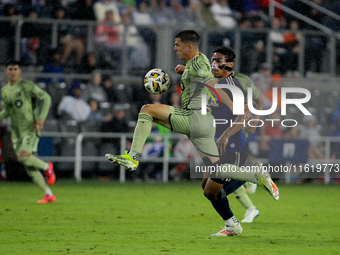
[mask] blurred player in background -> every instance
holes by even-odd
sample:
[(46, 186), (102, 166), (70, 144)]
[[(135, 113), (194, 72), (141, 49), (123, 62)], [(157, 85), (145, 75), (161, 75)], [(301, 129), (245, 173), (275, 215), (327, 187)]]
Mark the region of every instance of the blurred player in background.
[[(40, 134), (42, 129), (50, 107), (51, 101), (50, 95), (40, 88), (35, 83), (20, 78), (21, 70), (19, 61), (13, 60), (8, 60), (6, 64), (6, 68), (5, 72), (9, 82), (1, 89), (2, 110), (0, 113), (0, 120), (9, 117), (11, 118), (12, 127), (11, 136), (14, 148), (17, 155), (18, 161), (24, 165), (28, 174), (46, 195), (37, 203), (47, 203), (54, 202), (56, 198), (49, 187), (55, 183), (55, 176), (52, 163), (43, 161), (33, 155), (37, 150)], [(40, 114), (37, 104), (37, 100), (42, 100), (43, 104)], [(47, 183), (39, 170), (45, 170), (45, 175), (47, 179)]]

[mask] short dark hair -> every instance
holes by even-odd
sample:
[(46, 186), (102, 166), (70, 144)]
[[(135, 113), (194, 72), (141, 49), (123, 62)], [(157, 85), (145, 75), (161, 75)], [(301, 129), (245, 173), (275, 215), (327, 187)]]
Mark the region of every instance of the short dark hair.
[(12, 66), (16, 65), (20, 66), (21, 65), (20, 61), (13, 59), (9, 59), (6, 63), (6, 69), (8, 66)]
[(234, 62), (236, 57), (236, 54), (235, 53), (231, 48), (227, 47), (220, 47), (216, 49), (212, 52), (215, 53), (220, 53), (224, 55), (225, 55), (226, 59), (230, 60), (232, 60), (228, 62)]
[(200, 37), (196, 31), (192, 30), (185, 30), (178, 33), (175, 38), (179, 38), (182, 42), (189, 43), (190, 43), (198, 47), (200, 43)]

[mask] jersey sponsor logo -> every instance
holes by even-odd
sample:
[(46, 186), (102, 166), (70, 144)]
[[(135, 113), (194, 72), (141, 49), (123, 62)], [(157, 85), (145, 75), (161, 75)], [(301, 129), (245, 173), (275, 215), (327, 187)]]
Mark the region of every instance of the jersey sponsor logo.
[(15, 103), (15, 105), (17, 108), (21, 108), (23, 104), (24, 103), (20, 100), (16, 100)]
[(204, 71), (201, 69), (197, 71), (197, 75), (201, 77), (205, 76), (204, 75)]
[(233, 144), (232, 142), (230, 145), (231, 148), (234, 148), (235, 146), (234, 142)]

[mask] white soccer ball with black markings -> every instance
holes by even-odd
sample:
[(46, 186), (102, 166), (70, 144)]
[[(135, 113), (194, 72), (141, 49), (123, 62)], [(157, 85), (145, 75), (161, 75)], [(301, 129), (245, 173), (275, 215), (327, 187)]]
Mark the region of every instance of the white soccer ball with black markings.
[(160, 69), (153, 69), (149, 71), (148, 72), (144, 78), (144, 85), (146, 89), (149, 93), (156, 94), (161, 94), (168, 90), (168, 89), (170, 85), (170, 80), (169, 76), (164, 70)]

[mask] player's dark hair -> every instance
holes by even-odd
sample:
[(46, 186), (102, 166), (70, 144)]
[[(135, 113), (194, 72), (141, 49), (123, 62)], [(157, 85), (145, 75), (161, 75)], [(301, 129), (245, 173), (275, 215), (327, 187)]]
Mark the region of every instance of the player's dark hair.
[(220, 47), (216, 49), (212, 52), (215, 53), (219, 53), (225, 55), (225, 56), (227, 60), (232, 60), (229, 62), (234, 62), (236, 57), (236, 55), (232, 49), (228, 47)]
[(6, 63), (6, 67), (11, 66), (17, 65), (20, 66), (21, 65), (20, 61), (13, 59), (9, 59)]
[(185, 30), (178, 33), (175, 38), (179, 38), (182, 42), (187, 43), (193, 44), (194, 45), (198, 47), (200, 43), (200, 37), (196, 31), (192, 30)]

